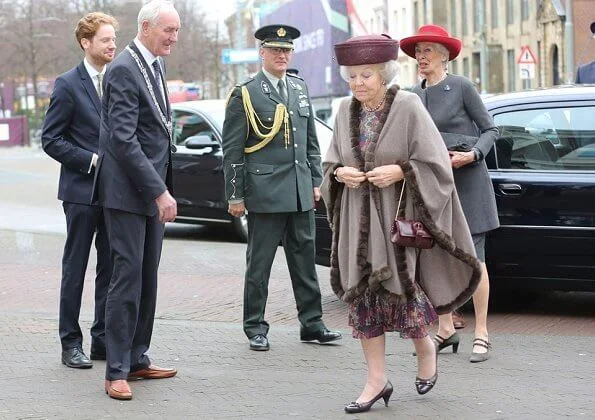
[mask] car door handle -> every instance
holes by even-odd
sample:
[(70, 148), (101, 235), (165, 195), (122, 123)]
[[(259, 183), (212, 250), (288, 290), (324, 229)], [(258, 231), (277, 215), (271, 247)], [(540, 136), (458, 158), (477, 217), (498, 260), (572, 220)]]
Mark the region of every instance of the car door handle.
[(521, 195), (523, 192), (521, 185), (512, 183), (505, 183), (501, 184), (498, 184), (498, 190), (504, 195)]

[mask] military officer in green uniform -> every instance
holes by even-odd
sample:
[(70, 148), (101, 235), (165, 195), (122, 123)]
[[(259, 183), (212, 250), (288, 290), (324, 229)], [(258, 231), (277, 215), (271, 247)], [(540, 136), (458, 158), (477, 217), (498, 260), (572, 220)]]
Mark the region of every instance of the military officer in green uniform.
[(306, 84), (301, 78), (286, 72), (293, 53), (293, 42), (301, 33), (295, 28), (284, 25), (268, 25), (257, 30), (254, 35), (261, 43), (259, 53), (262, 60), (262, 68), (255, 76), (232, 90), (228, 100), (223, 128), (223, 147), (226, 190), (230, 214), (238, 218), (247, 212), (248, 228), (247, 264), (245, 277), (243, 326), (252, 350), (269, 351), (267, 335), (270, 326), (264, 319), (271, 265), (280, 242), (284, 247), (301, 325), (300, 340), (325, 343), (341, 339), (341, 333), (327, 330), (322, 320), (321, 296), (315, 266), (315, 236), (314, 205), (320, 198), (319, 187), (322, 181), (320, 151), (315, 131), (314, 116)]

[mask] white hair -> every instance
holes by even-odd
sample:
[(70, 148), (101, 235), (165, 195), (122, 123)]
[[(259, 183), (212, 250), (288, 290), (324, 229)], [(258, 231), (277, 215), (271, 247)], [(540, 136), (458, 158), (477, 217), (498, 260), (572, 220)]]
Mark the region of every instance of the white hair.
[(173, 1), (167, 0), (152, 0), (147, 3), (143, 5), (139, 12), (137, 20), (138, 32), (140, 33), (142, 30), (142, 22), (147, 21), (152, 25), (156, 25), (158, 21), (159, 16), (162, 11), (166, 9), (173, 9), (175, 10), (174, 6)]
[(446, 70), (448, 69), (448, 64), (450, 56), (450, 52), (449, 51), (443, 44), (439, 43), (428, 43), (431, 44), (437, 51), (437, 52), (443, 56), (442, 65), (443, 65), (443, 69)]
[[(371, 67), (375, 67), (376, 71), (379, 73), (385, 84), (389, 84), (398, 76), (399, 72), (399, 65), (396, 60), (390, 60), (384, 63), (372, 64)], [(345, 66), (341, 65), (339, 69), (341, 77), (348, 83), (350, 79), (349, 74), (349, 66)]]

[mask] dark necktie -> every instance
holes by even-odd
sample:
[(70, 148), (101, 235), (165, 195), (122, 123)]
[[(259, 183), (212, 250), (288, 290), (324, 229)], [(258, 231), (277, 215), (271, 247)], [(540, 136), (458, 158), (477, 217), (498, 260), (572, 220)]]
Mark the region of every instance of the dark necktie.
[(163, 99), (164, 95), (162, 84), (162, 78), (161, 67), (159, 63), (158, 59), (155, 59), (152, 64), (154, 71), (155, 78), (157, 86), (157, 89), (162, 99)]
[(278, 91), (285, 104), (287, 104), (288, 97), (287, 96), (287, 91), (283, 79), (280, 79), (278, 83)]

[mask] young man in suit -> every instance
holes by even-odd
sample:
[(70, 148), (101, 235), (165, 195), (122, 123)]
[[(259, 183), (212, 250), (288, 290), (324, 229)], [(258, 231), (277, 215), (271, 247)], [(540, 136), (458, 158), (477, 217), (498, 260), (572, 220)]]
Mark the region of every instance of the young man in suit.
[(244, 288), (244, 331), (248, 338), (250, 350), (269, 351), (268, 331), (269, 325), (264, 318), (270, 272), (278, 244), (282, 242), (285, 252), (301, 325), (300, 338), (304, 341), (316, 341), (326, 343), (340, 339), (341, 333), (327, 330), (322, 320), (321, 296), (315, 266), (315, 242), (314, 203), (320, 199), (320, 185), (322, 181), (321, 158), (315, 127), (314, 115), (304, 79), (286, 72), (293, 53), (293, 40), (300, 36), (298, 29), (285, 25), (269, 25), (255, 31), (255, 37), (261, 41), (260, 55), (263, 66), (256, 76), (233, 90), (227, 106), (223, 130), (224, 169), (229, 213), (238, 218), (248, 211), (248, 234), (247, 263)]
[(153, 379), (171, 377), (176, 374), (176, 369), (153, 366), (146, 353), (149, 349), (153, 327), (157, 290), (157, 272), (161, 253), (165, 222), (173, 221), (177, 213), (176, 202), (170, 193), (172, 189), (171, 170), (171, 114), (161, 56), (168, 56), (177, 40), (180, 24), (180, 17), (170, 1), (153, 0), (142, 7), (138, 16), (138, 35), (116, 58), (106, 73), (100, 136), (99, 158), (94, 193), (105, 212), (111, 251), (113, 271), (106, 303), (106, 334), (107, 354), (105, 391), (111, 398), (129, 400), (133, 396), (127, 379), (149, 378)]
[(105, 302), (111, 271), (108, 240), (102, 208), (96, 205), (89, 205), (98, 150), (101, 105), (100, 101), (103, 76), (106, 70), (106, 64), (112, 61), (115, 56), (117, 20), (111, 16), (101, 13), (89, 13), (78, 22), (75, 32), (76, 38), (85, 55), (80, 64), (57, 78), (45, 119), (42, 134), (42, 144), (45, 151), (61, 164), (58, 198), (63, 201), (63, 206), (66, 217), (67, 233), (62, 262), (62, 275), (60, 295), (59, 331), (62, 347), (62, 363), (71, 368), (92, 368), (92, 363), (82, 349), (83, 338), (79, 322), (82, 291), (90, 250), (94, 235), (97, 252), (97, 261), (95, 287), (95, 316), (91, 331), (91, 360), (105, 360)]

